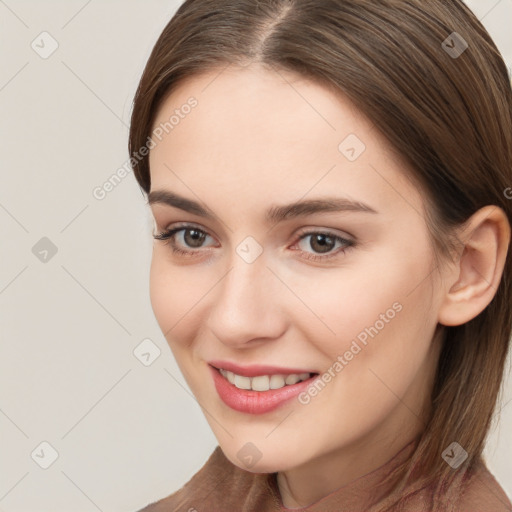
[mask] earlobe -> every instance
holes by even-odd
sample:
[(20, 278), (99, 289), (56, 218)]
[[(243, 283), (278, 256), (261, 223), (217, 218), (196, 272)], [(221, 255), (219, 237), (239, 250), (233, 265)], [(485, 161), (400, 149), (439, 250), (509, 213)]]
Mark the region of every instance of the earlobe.
[(458, 236), (464, 246), (458, 263), (452, 267), (445, 279), (447, 289), (439, 311), (438, 322), (443, 325), (450, 326), (462, 325), (474, 318), (484, 310), (492, 300), (498, 288), (503, 272), (510, 240), (510, 225), (504, 211), (499, 207), (491, 205), (481, 209), (473, 215), (463, 232)]

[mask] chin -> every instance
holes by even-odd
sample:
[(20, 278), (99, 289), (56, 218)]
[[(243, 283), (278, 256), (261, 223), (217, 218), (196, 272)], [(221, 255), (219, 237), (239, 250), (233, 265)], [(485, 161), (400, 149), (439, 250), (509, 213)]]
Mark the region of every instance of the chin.
[(265, 473), (265, 474), (283, 471), (288, 469), (287, 464), (285, 468), (285, 464), (278, 461), (270, 461), (264, 462), (261, 460), (257, 463), (251, 466), (247, 466), (235, 457), (235, 459), (230, 459), (232, 463), (241, 469), (253, 473)]
[[(265, 457), (265, 453), (260, 452), (248, 445), (241, 449), (226, 450), (221, 446), (223, 452), (228, 460), (240, 469), (253, 473), (271, 473), (285, 471), (301, 464), (301, 461), (296, 461), (288, 455), (283, 453), (277, 455), (275, 453), (269, 457)], [(244, 457), (251, 454), (255, 457), (251, 460), (244, 461)], [(293, 453), (297, 450), (293, 450)]]

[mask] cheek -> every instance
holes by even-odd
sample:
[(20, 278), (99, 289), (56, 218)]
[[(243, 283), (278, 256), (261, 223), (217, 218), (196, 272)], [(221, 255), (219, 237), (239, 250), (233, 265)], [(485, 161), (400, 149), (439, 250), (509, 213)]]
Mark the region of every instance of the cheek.
[(410, 247), (399, 247), (395, 244), (389, 244), (379, 250), (356, 253), (347, 260), (347, 265), (336, 269), (328, 269), (313, 276), (294, 276), (294, 290), (311, 311), (305, 311), (301, 304), (297, 303), (295, 321), (302, 319), (302, 325), (310, 340), (314, 340), (332, 356), (336, 356), (348, 349), (351, 341), (362, 333), (360, 339), (364, 340), (366, 330), (376, 326), (379, 335), (397, 328), (404, 322), (404, 317), (410, 317), (404, 324), (417, 322), (413, 317), (425, 310), (424, 300), (430, 300), (429, 280), (425, 279), (431, 271), (431, 261), (426, 250), (422, 252), (412, 251)]
[(150, 300), (155, 317), (162, 331), (168, 340), (172, 338), (185, 317), (187, 312), (198, 299), (195, 279), (190, 267), (186, 270), (171, 263), (168, 259), (165, 247), (154, 247), (150, 270)]
[(373, 253), (360, 258), (357, 263), (340, 271), (334, 271), (317, 280), (314, 288), (309, 282), (309, 292), (305, 282), (301, 292), (307, 299), (307, 303), (317, 315), (317, 319), (309, 313), (302, 321), (302, 328), (311, 343), (326, 356), (324, 362), (326, 368), (331, 368), (341, 355), (343, 361), (330, 371), (338, 375), (343, 374), (340, 390), (364, 396), (371, 400), (382, 393), (375, 394), (376, 387), (385, 393), (386, 389), (379, 380), (379, 375), (398, 390), (404, 388), (414, 377), (426, 357), (436, 323), (436, 311), (429, 276), (432, 264), (427, 245), (415, 248), (391, 244), (377, 254)]
[(170, 282), (168, 274), (165, 271), (157, 255), (158, 249), (154, 247), (150, 270), (150, 298), (153, 311), (156, 319), (159, 324), (162, 331), (164, 331), (165, 326), (168, 322), (168, 315), (172, 314), (173, 308), (172, 299), (169, 303), (169, 299), (173, 296), (169, 294), (170, 286)]
[(207, 266), (196, 265), (192, 263), (181, 265), (172, 262), (168, 252), (170, 250), (164, 246), (155, 246), (150, 268), (150, 299), (154, 315), (162, 332), (174, 354), (177, 355), (181, 349), (189, 350), (191, 344), (201, 337), (199, 332), (204, 326), (205, 319), (208, 315), (210, 293), (219, 279), (219, 275)]
[[(422, 381), (429, 364), (429, 351), (436, 322), (429, 280), (425, 280), (419, 287), (416, 279), (409, 279), (417, 286), (411, 294), (413, 286), (407, 287), (405, 282), (398, 280), (402, 272), (395, 277), (391, 272), (380, 280), (379, 284), (363, 294), (345, 294), (339, 299), (338, 322), (334, 311), (330, 311), (330, 322), (338, 333), (327, 344), (318, 337), (314, 338), (328, 356), (327, 368), (335, 375), (333, 391), (339, 404), (343, 404), (343, 410), (339, 413), (341, 417), (347, 414), (359, 425), (380, 421), (409, 392)], [(411, 409), (419, 413), (419, 403), (407, 403)], [(328, 400), (327, 393), (324, 398)]]

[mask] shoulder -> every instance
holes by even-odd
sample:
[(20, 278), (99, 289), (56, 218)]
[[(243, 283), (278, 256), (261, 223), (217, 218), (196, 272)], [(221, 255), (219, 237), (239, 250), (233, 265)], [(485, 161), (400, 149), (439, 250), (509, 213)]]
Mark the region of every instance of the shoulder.
[(512, 504), (504, 490), (487, 467), (483, 460), (479, 459), (471, 473), (465, 478), (465, 482), (461, 489), (461, 494), (457, 504), (454, 509), (455, 511), (472, 512), (512, 512)]
[(238, 507), (252, 497), (261, 493), (261, 489), (266, 487), (267, 475), (252, 473), (240, 469), (227, 459), (219, 446), (217, 446), (204, 465), (184, 486), (172, 494), (148, 505), (137, 512), (197, 512), (204, 509), (204, 505), (208, 505), (208, 510), (215, 511), (228, 510), (223, 508), (229, 505)]
[(447, 512), (512, 512), (512, 503), (503, 489), (487, 467), (482, 459), (478, 458), (472, 466), (457, 472), (453, 478), (433, 481), (422, 477), (406, 487), (405, 491), (390, 496), (383, 503), (386, 511), (405, 510)]

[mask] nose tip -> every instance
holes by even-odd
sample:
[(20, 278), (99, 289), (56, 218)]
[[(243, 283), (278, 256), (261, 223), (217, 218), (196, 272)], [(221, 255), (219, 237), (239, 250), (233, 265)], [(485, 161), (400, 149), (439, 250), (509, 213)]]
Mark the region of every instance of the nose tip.
[(213, 333), (222, 343), (235, 347), (241, 347), (251, 342), (266, 340), (279, 337), (284, 329), (284, 316), (281, 308), (277, 301), (279, 295), (276, 291), (276, 280), (263, 261), (254, 262), (250, 264), (240, 259), (234, 265), (217, 287), (216, 293), (213, 297), (211, 308), (208, 318), (208, 326)]

